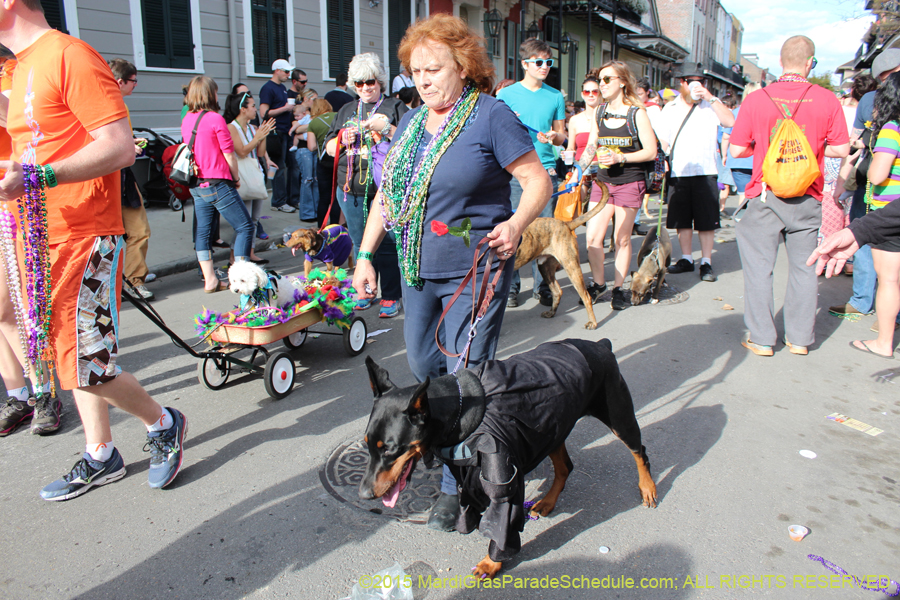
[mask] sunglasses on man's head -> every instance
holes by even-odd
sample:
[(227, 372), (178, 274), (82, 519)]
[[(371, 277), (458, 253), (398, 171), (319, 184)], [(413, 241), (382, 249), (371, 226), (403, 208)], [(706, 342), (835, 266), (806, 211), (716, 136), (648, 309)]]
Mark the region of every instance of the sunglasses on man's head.
[(355, 87), (360, 88), (364, 87), (365, 86), (374, 86), (378, 83), (376, 79), (368, 79), (370, 80), (360, 81), (355, 81), (354, 83)]
[(599, 78), (601, 82), (608, 85), (611, 81), (615, 79), (619, 79), (619, 77), (617, 76), (605, 76)]
[(594, 96), (595, 96), (599, 94), (599, 89), (592, 89), (588, 90), (583, 90), (582, 93), (583, 95)]
[(552, 67), (554, 63), (554, 59), (527, 59), (523, 62), (530, 63), (534, 63), (537, 68), (541, 68), (546, 64), (548, 68)]

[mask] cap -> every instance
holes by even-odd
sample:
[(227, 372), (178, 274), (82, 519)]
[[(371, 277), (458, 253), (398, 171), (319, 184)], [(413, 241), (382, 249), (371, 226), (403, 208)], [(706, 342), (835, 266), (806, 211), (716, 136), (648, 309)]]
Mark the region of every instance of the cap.
[(871, 69), (873, 76), (877, 78), (882, 74), (900, 67), (900, 49), (892, 48), (883, 51), (873, 61)]
[(295, 67), (288, 62), (287, 60), (283, 59), (278, 59), (273, 62), (272, 67), (272, 71), (279, 70), (292, 71)]
[(663, 98), (666, 99), (673, 98), (677, 96), (678, 95), (674, 90), (666, 88), (662, 93)]

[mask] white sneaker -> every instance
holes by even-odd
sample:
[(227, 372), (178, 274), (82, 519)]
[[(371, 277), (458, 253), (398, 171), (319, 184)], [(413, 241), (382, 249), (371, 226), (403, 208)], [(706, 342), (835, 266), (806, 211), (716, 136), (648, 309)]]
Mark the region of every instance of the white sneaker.
[(287, 204), (277, 207), (272, 207), (272, 210), (279, 211), (287, 213), (292, 213), (297, 211), (297, 208), (294, 207)]
[(133, 287), (138, 294), (133, 293), (130, 287), (126, 287), (125, 289), (128, 294), (133, 297), (140, 297), (146, 300), (151, 300), (155, 298), (154, 294), (143, 285), (137, 285)]

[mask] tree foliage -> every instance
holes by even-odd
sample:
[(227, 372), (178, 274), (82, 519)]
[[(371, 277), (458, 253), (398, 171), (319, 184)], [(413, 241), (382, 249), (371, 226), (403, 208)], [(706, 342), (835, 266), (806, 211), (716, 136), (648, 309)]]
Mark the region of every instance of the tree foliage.
[(808, 78), (809, 81), (833, 92), (837, 91), (836, 87), (832, 85), (832, 71), (827, 71), (821, 75), (817, 74), (811, 74)]

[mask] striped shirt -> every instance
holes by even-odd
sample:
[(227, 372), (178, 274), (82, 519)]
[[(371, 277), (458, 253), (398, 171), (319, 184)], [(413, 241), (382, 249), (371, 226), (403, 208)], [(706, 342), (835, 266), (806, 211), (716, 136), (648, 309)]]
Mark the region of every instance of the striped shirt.
[(885, 124), (879, 132), (873, 153), (889, 153), (894, 159), (887, 179), (879, 185), (873, 185), (873, 197), (870, 203), (872, 210), (880, 208), (892, 201), (900, 198), (900, 122), (895, 120)]

